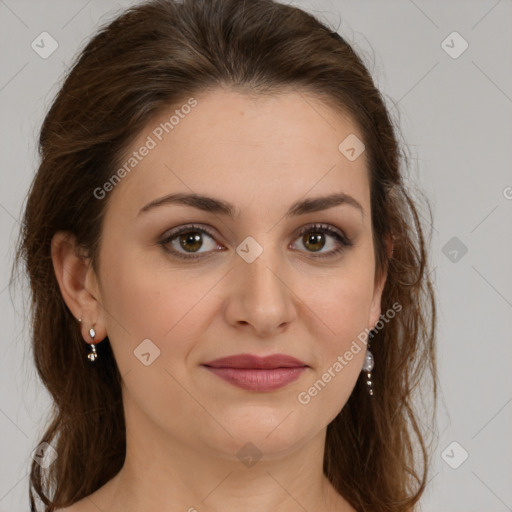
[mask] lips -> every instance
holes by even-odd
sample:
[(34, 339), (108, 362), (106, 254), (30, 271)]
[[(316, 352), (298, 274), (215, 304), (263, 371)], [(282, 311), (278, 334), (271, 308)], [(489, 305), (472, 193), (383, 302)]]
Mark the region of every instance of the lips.
[(262, 369), (290, 368), (299, 367), (307, 367), (307, 364), (293, 357), (283, 354), (275, 354), (263, 357), (249, 354), (240, 354), (238, 355), (230, 356), (214, 360), (203, 365), (215, 368)]
[(213, 360), (202, 365), (215, 375), (235, 386), (247, 390), (262, 392), (272, 391), (281, 388), (298, 379), (309, 366), (297, 359), (283, 354), (278, 354), (262, 357), (246, 354), (242, 354)]

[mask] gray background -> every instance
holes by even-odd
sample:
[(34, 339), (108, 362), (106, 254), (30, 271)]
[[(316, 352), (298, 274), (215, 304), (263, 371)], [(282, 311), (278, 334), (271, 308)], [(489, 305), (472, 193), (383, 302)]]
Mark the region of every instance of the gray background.
[[(339, 30), (365, 60), (400, 126), (412, 159), (408, 183), (426, 191), (434, 213), (431, 260), (439, 307), (438, 346), (441, 392), (436, 438), (437, 446), (428, 491), (422, 501), (423, 511), (466, 512), (512, 512), (512, 371), (512, 227), (512, 0), (451, 1), (403, 0), (311, 0), (292, 2), (310, 11)], [(0, 511), (28, 511), (27, 491), (30, 456), (41, 435), (49, 398), (35, 376), (28, 344), (28, 329), (20, 293), (13, 296), (7, 288), (23, 201), (37, 165), (36, 140), (43, 116), (76, 52), (81, 48), (93, 31), (133, 2), (86, 0), (46, 1), (0, 0), (1, 63), (0, 68), (1, 153), (0, 222), (0, 327)], [(58, 42), (57, 50), (44, 60), (30, 46), (44, 30)], [(441, 44), (454, 30), (470, 45), (464, 53), (453, 59)], [(448, 37), (451, 54), (461, 52), (463, 41), (457, 36)]]

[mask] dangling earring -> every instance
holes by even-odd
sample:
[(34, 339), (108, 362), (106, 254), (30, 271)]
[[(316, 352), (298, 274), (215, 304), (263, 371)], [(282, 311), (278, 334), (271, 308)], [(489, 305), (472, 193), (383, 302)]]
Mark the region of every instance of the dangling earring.
[[(374, 364), (374, 359), (372, 354), (369, 349), (370, 341), (368, 341), (368, 348), (366, 352), (365, 359), (362, 369), (367, 374), (367, 378), (366, 383), (368, 387), (368, 392), (370, 396), (374, 396), (373, 388), (371, 371), (373, 370)], [(373, 330), (369, 334), (369, 340), (374, 337)]]
[(94, 329), (92, 326), (89, 331), (89, 334), (93, 341), (91, 344), (91, 351), (87, 356), (90, 361), (93, 362), (97, 359), (98, 355), (97, 356), (96, 348), (94, 343), (94, 339), (96, 334)]

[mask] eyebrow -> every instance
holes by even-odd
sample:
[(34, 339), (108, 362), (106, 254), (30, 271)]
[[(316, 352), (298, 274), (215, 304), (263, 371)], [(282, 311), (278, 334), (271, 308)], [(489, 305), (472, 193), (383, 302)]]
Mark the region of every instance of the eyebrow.
[[(223, 200), (194, 193), (175, 193), (154, 200), (142, 207), (138, 215), (163, 205), (174, 204), (190, 206), (210, 213), (228, 216), (232, 218), (239, 216), (240, 210), (233, 205)], [(362, 217), (364, 217), (364, 210), (361, 204), (353, 197), (344, 193), (335, 193), (330, 195), (321, 197), (307, 199), (299, 201), (293, 204), (286, 213), (284, 217), (293, 217), (324, 210), (341, 205), (348, 205), (360, 210)]]

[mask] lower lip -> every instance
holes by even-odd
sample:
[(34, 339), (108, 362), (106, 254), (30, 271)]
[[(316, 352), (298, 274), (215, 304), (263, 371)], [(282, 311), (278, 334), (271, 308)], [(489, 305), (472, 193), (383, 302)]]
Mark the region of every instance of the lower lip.
[(299, 377), (307, 367), (298, 367), (267, 369), (226, 368), (228, 367), (218, 368), (204, 366), (209, 370), (221, 378), (234, 385), (243, 389), (262, 392), (275, 390), (285, 386), (299, 378)]

